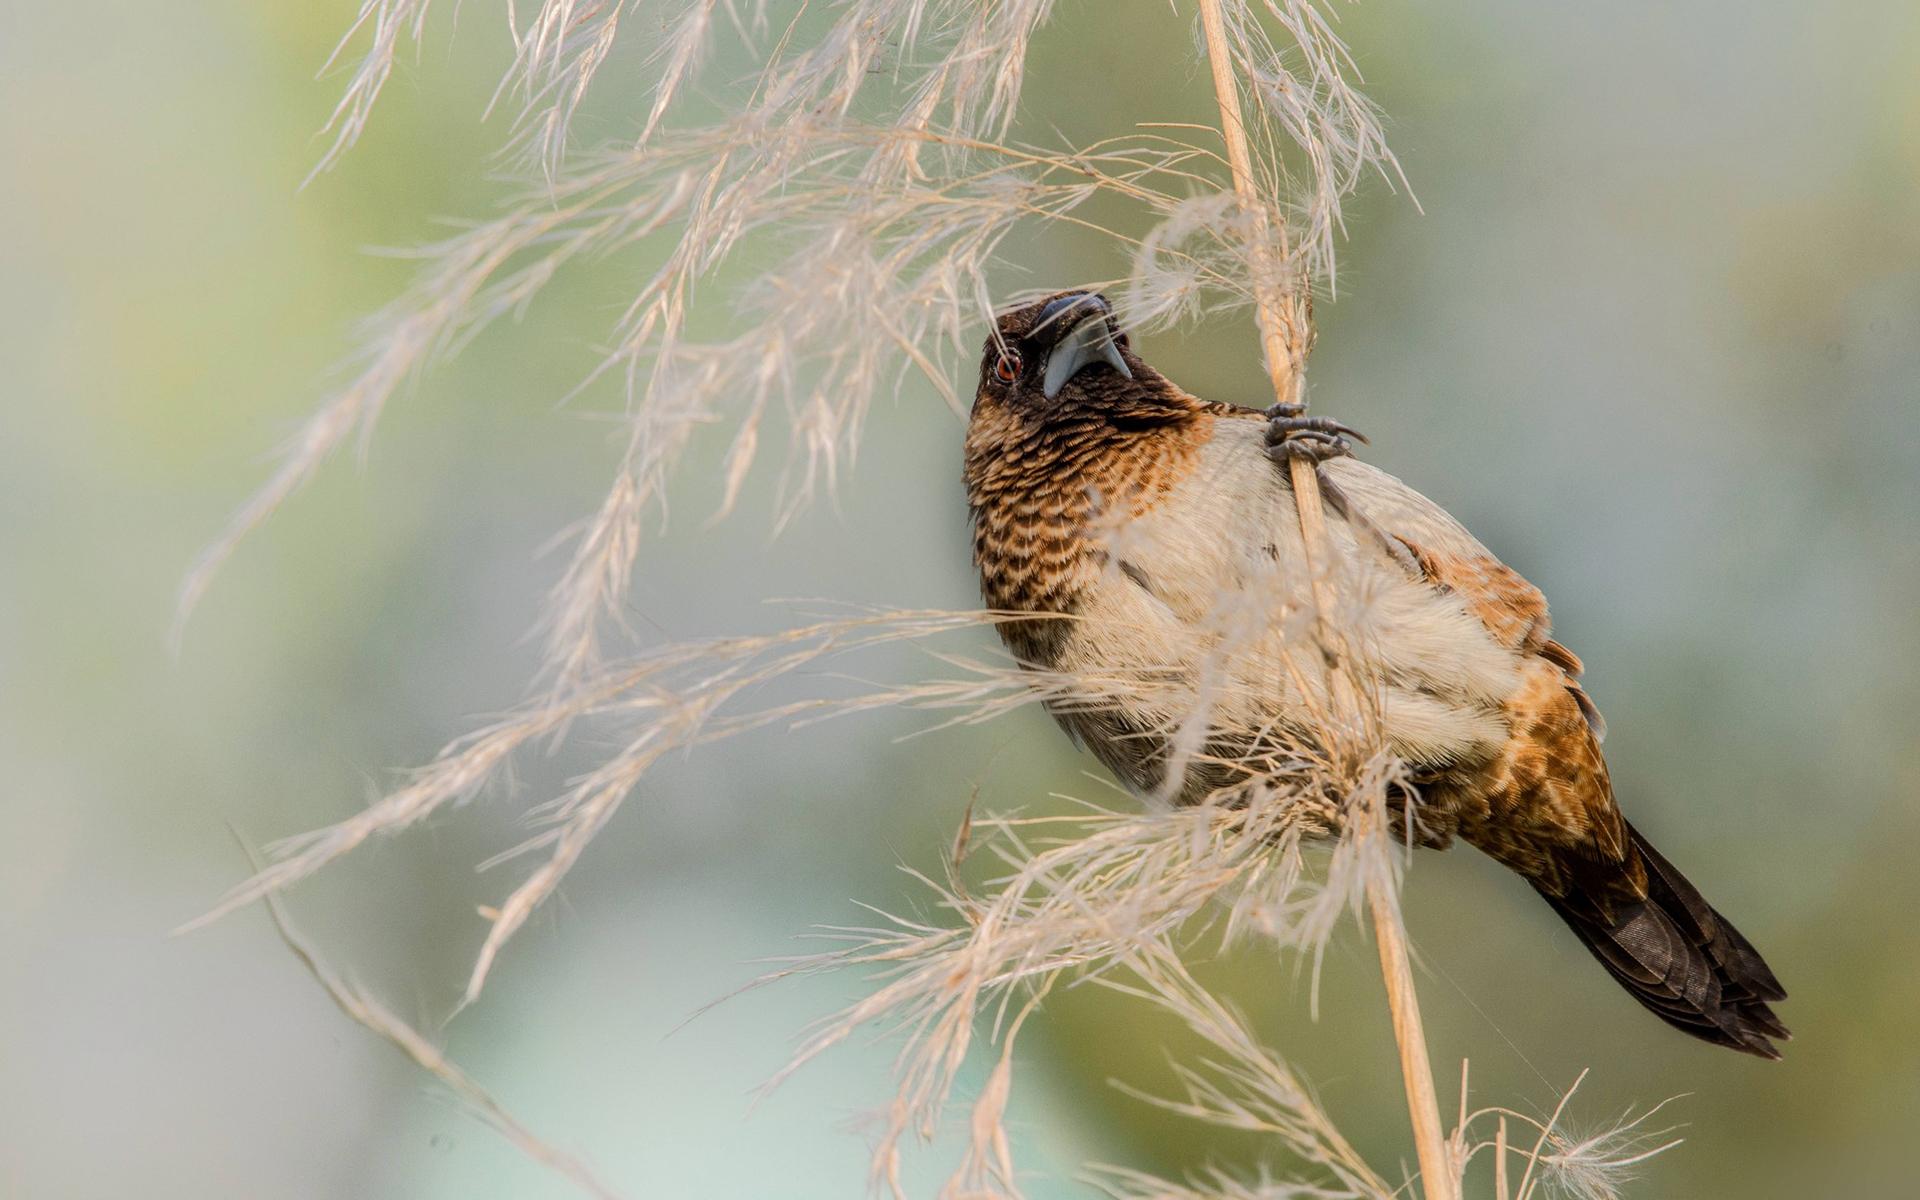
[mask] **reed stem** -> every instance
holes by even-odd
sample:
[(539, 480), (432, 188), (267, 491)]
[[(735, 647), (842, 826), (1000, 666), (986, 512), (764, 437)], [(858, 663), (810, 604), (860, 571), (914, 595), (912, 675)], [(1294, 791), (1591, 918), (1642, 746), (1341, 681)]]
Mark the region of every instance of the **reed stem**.
[[(1280, 262), (1256, 262), (1256, 314), (1274, 393), (1279, 403), (1301, 403), (1304, 356), (1311, 340), (1306, 282), (1295, 288), (1276, 287), (1276, 281), (1289, 270), (1285, 230), (1267, 228), (1267, 209), (1260, 199), (1220, 0), (1197, 0), (1234, 190), (1249, 219), (1258, 222), (1253, 241), (1262, 257), (1277, 252)], [(1390, 881), (1369, 880), (1368, 899), (1399, 1056), (1426, 1200), (1459, 1200), (1459, 1192), (1446, 1147), (1403, 926)], [(1314, 465), (1296, 457), (1289, 465), (1313, 598), (1323, 626), (1330, 609), (1325, 593), (1325, 580), (1316, 565), (1326, 541), (1325, 516)]]

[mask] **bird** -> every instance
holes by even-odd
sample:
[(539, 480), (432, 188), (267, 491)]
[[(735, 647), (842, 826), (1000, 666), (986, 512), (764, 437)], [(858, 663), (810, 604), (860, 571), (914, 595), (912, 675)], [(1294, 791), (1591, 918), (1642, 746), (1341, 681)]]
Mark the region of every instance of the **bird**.
[[(1438, 504), (1355, 455), (1356, 430), (1292, 404), (1258, 408), (1200, 400), (1141, 359), (1107, 299), (1096, 291), (1068, 290), (1000, 312), (985, 342), (963, 450), (972, 550), (984, 600), (1009, 651), (1024, 668), (1050, 675), (1045, 700), (1057, 721), (1133, 792), (1191, 805), (1228, 792), (1316, 728), (1308, 700), (1344, 651), (1349, 670), (1370, 682), (1380, 734), (1418, 792), (1411, 841), (1438, 849), (1462, 839), (1523, 877), (1628, 994), (1668, 1024), (1704, 1041), (1772, 1060), (1790, 1034), (1771, 1007), (1787, 995), (1760, 953), (1620, 812), (1602, 753), (1603, 719), (1581, 683), (1581, 659), (1554, 639), (1543, 593), (1490, 552)], [(1338, 588), (1336, 633), (1296, 617), (1310, 569), (1289, 472), (1293, 459), (1310, 462), (1326, 502), (1325, 574)], [(1184, 704), (1207, 722), (1200, 753), (1178, 751)]]

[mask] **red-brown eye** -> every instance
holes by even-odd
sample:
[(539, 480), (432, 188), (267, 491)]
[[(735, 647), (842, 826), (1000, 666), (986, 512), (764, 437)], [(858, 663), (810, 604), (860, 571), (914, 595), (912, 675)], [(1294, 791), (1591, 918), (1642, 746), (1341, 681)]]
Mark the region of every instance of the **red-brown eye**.
[(1014, 382), (1020, 370), (1021, 361), (1018, 355), (1010, 352), (998, 360), (995, 369), (995, 376), (1002, 384), (1010, 384)]

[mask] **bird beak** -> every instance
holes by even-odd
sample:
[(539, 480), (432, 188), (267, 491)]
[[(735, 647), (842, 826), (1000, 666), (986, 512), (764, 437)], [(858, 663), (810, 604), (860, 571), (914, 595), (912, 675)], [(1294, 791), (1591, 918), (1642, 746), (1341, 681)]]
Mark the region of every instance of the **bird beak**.
[(1049, 311), (1042, 311), (1041, 324), (1050, 319), (1065, 321), (1074, 319), (1073, 307), (1088, 310), (1069, 331), (1060, 338), (1049, 355), (1043, 382), (1043, 394), (1049, 400), (1055, 398), (1069, 380), (1082, 370), (1097, 363), (1104, 363), (1129, 380), (1134, 377), (1113, 339), (1105, 304), (1096, 297), (1084, 295), (1053, 302), (1064, 310), (1055, 318)]

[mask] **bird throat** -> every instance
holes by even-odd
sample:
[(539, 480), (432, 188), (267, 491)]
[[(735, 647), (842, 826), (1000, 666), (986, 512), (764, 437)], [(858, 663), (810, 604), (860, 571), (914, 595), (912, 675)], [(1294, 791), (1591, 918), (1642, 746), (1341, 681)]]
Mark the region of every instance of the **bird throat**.
[[(1201, 402), (1121, 411), (1066, 403), (1039, 414), (984, 395), (975, 406), (966, 441), (965, 470), (974, 552), (985, 604), (993, 610), (1071, 616), (1106, 560), (1099, 531), (1104, 522), (1123, 520), (1144, 513), (1191, 472), (1201, 446), (1212, 436), (1214, 417)], [(1043, 667), (1054, 665), (1071, 627), (1064, 620), (1006, 622), (1000, 629), (1011, 650), (1024, 662)]]

